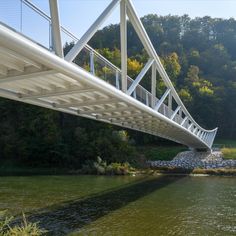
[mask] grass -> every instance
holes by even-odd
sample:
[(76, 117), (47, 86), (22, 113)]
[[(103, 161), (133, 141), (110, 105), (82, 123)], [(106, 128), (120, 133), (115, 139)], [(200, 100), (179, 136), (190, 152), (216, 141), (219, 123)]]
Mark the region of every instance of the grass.
[(218, 145), (225, 147), (235, 147), (236, 149), (236, 140), (228, 139), (218, 139), (213, 142), (216, 144), (213, 144), (217, 146)]
[(223, 154), (224, 159), (235, 159), (236, 161), (236, 148), (225, 148), (227, 147), (221, 149), (221, 150)]
[(190, 173), (195, 174), (200, 174), (215, 175), (228, 175), (232, 176), (233, 174), (235, 177), (236, 173), (236, 169), (218, 168), (220, 169), (199, 169), (197, 168), (195, 169)]
[(41, 236), (46, 234), (44, 233), (48, 232), (44, 230), (39, 228), (38, 223), (31, 223), (27, 221), (25, 216), (23, 212), (22, 223), (19, 225), (10, 226), (14, 218), (13, 216), (9, 216), (7, 215), (7, 211), (0, 211), (0, 236)]
[(212, 146), (215, 147), (221, 148), (220, 149), (223, 154), (224, 159), (236, 159), (236, 140), (224, 139), (219, 139), (217, 140), (216, 140), (214, 145)]
[(158, 146), (149, 146), (147, 147), (142, 147), (138, 148), (139, 153), (145, 156), (146, 159), (151, 160), (162, 160), (169, 161), (173, 159), (178, 153), (186, 150), (186, 148), (182, 146), (164, 146), (160, 147)]
[(207, 169), (197, 168), (193, 169), (193, 170), (176, 167), (155, 167), (150, 170), (150, 174), (181, 174), (188, 175), (192, 174), (201, 175), (208, 175), (227, 176), (236, 176), (236, 169), (219, 168), (217, 169)]

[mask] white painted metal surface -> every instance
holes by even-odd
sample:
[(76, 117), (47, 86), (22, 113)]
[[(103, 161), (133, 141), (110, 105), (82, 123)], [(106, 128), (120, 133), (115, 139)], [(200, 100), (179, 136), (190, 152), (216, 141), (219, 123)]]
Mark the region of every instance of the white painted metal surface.
[[(138, 17), (130, 0), (113, 0), (80, 40), (73, 35), (64, 28), (59, 26), (59, 17), (56, 0), (50, 0), (52, 17), (54, 46), (56, 54), (50, 51), (4, 25), (0, 23), (0, 96), (7, 98), (64, 112), (105, 122), (155, 135), (169, 139), (195, 149), (211, 149), (217, 130), (206, 130), (199, 126), (190, 115), (180, 99), (163, 67), (157, 54), (141, 22)], [(112, 64), (86, 44), (103, 22), (119, 3), (121, 11), (121, 61), (123, 71)], [(138, 77), (134, 81), (127, 76), (127, 51), (126, 12), (150, 58)], [(60, 30), (70, 36), (77, 43), (63, 59)], [(88, 71), (73, 63), (73, 59), (83, 50), (88, 53), (90, 67)], [(157, 70), (166, 86), (166, 91), (160, 99), (156, 98), (156, 74)], [(150, 68), (152, 72), (151, 79), (151, 92), (149, 92), (139, 84), (143, 77)], [(26, 0), (21, 0), (49, 21), (51, 20), (48, 16)], [(174, 110), (172, 105), (173, 101), (177, 102), (177, 106)], [(97, 69), (97, 65), (103, 65), (102, 70)], [(101, 71), (108, 71), (102, 78)], [(167, 106), (165, 100), (169, 101)]]

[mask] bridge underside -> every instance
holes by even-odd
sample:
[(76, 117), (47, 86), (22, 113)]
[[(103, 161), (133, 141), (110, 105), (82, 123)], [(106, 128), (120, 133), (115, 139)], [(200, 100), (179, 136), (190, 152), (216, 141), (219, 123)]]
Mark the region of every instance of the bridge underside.
[(195, 149), (210, 149), (208, 145), (204, 142), (196, 135), (188, 131), (188, 128), (173, 121), (130, 96), (74, 64), (66, 61), (38, 45), (32, 41), (4, 26), (0, 24), (0, 96), (18, 101), (27, 103), (67, 113), (97, 120), (159, 136), (188, 146)]

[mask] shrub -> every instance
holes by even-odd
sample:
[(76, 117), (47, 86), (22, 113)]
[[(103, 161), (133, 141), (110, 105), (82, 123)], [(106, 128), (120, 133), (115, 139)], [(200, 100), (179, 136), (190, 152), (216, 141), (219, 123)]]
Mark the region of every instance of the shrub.
[(128, 162), (122, 163), (117, 163), (117, 162), (109, 164), (109, 165), (99, 157), (97, 157), (97, 161), (92, 163), (93, 162), (88, 162), (85, 166), (84, 164), (80, 172), (80, 173), (84, 174), (88, 174), (109, 175), (125, 175), (130, 173), (136, 169), (132, 168)]
[(236, 148), (225, 148), (227, 147), (221, 149), (221, 150), (223, 154), (224, 159), (236, 159)]
[(28, 223), (25, 216), (23, 212), (23, 221), (22, 221), (20, 226), (18, 225), (11, 227), (10, 224), (12, 222), (13, 218), (11, 215), (11, 217), (7, 216), (7, 212), (6, 211), (2, 211), (1, 213), (0, 211), (0, 236), (40, 236), (46, 233), (46, 231), (39, 228), (38, 223)]

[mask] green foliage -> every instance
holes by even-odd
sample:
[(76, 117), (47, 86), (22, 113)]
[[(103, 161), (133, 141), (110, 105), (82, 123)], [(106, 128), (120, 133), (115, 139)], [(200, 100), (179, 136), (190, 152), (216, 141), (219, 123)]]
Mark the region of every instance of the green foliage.
[(179, 95), (183, 102), (186, 103), (191, 102), (192, 98), (192, 97), (189, 90), (187, 89), (189, 88), (181, 88), (179, 92)]
[(227, 147), (221, 149), (221, 150), (223, 154), (224, 159), (236, 159), (236, 148), (225, 148)]
[[(209, 17), (200, 17), (192, 19), (186, 15), (182, 16), (158, 16), (151, 13), (141, 19), (148, 34), (169, 76), (194, 119), (205, 128), (212, 128), (219, 127), (218, 135), (222, 138), (236, 138), (236, 26), (236, 21), (232, 19), (216, 19)], [(94, 161), (97, 156), (101, 156), (106, 163), (119, 162), (130, 162), (137, 157), (137, 151), (133, 144), (154, 144), (161, 141), (157, 138), (132, 131), (119, 131), (119, 128), (86, 119), (75, 117), (65, 114), (4, 99), (0, 99), (0, 160), (13, 159), (18, 163), (22, 163), (31, 167), (55, 167), (80, 168), (87, 160)], [(91, 40), (89, 44), (105, 57), (120, 68), (120, 32), (119, 25), (111, 25), (99, 31)], [(135, 78), (147, 61), (148, 56), (129, 21), (128, 24), (128, 73), (131, 77)], [(100, 65), (95, 59), (95, 74), (110, 83), (115, 81), (115, 74), (105, 65)], [(90, 71), (89, 52), (82, 50), (76, 58), (75, 63)], [(156, 88), (158, 98), (162, 95), (166, 88), (159, 75)], [(150, 91), (151, 85), (150, 72), (149, 70), (140, 83)], [(64, 50), (66, 54), (74, 43), (66, 43)]]
[(220, 145), (220, 146), (232, 148), (236, 148), (236, 140), (234, 139), (219, 139), (217, 138), (216, 142), (215, 140), (216, 145)]
[(102, 156), (105, 160), (112, 161), (120, 160), (121, 161), (128, 161), (134, 157), (135, 153), (135, 148), (131, 145), (127, 132), (123, 131), (117, 131), (110, 125), (81, 118), (75, 117), (69, 115), (32, 106), (1, 99), (0, 104), (2, 104), (0, 108), (1, 113), (0, 120), (0, 130), (2, 130), (0, 137), (0, 160), (7, 160), (11, 159), (18, 163), (24, 164), (30, 167), (45, 168), (49, 167), (58, 168), (79, 168), (88, 159), (93, 160), (98, 155)]
[(199, 93), (204, 96), (204, 95), (208, 95), (209, 96), (214, 94), (214, 91), (208, 87), (206, 86), (201, 87), (199, 89)]
[(113, 162), (109, 164), (108, 165), (106, 161), (103, 161), (98, 155), (97, 159), (98, 160), (94, 162), (88, 161), (87, 164), (83, 165), (82, 170), (81, 168), (80, 173), (87, 174), (107, 175), (124, 175), (129, 174), (136, 169), (132, 168), (128, 162), (121, 163), (115, 162)]
[(184, 151), (186, 149), (182, 146), (174, 146), (160, 147), (150, 146), (148, 147), (142, 147), (139, 149), (140, 153), (144, 155), (148, 160), (171, 160), (180, 152)]
[(121, 54), (119, 49), (115, 47), (114, 50), (110, 50), (109, 48), (105, 48), (97, 49), (97, 52), (104, 56), (107, 59), (111, 62), (118, 67), (120, 67), (121, 63)]
[(7, 211), (0, 211), (0, 236), (4, 236), (4, 232), (8, 230), (6, 229), (9, 229), (9, 224), (13, 219), (12, 215), (11, 217), (7, 216)]
[(23, 212), (23, 220), (20, 226), (18, 225), (11, 227), (10, 224), (12, 222), (13, 218), (11, 215), (11, 217), (7, 216), (7, 211), (4, 211), (0, 212), (0, 236), (40, 236), (45, 234), (46, 232), (46, 231), (39, 228), (37, 223), (28, 223), (25, 216)]
[[(219, 127), (218, 136), (231, 138), (236, 137), (236, 122), (232, 121), (232, 117), (236, 117), (236, 87), (234, 87), (236, 70), (236, 23), (235, 19), (224, 19), (207, 17), (198, 17), (192, 20), (188, 15), (178, 16), (159, 16), (152, 14), (145, 16), (141, 19), (148, 34), (165, 67), (170, 78), (174, 83), (194, 119), (206, 128), (210, 128)], [(94, 37), (90, 44), (96, 48), (100, 46), (108, 45), (110, 52), (120, 43), (115, 38), (119, 33), (119, 25), (111, 25), (98, 32), (99, 40)], [(128, 52), (129, 58), (134, 58), (145, 64), (143, 47), (133, 28), (128, 23), (128, 36), (129, 42)], [(143, 79), (141, 84), (150, 90), (150, 74)], [(164, 90), (163, 81), (158, 81), (157, 95), (160, 97)], [(225, 116), (226, 113), (230, 115)]]
[(164, 57), (164, 63), (163, 63), (166, 70), (173, 83), (176, 83), (176, 80), (179, 75), (181, 71), (181, 65), (179, 63), (179, 59), (177, 53), (174, 52), (168, 55), (169, 56)]

